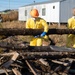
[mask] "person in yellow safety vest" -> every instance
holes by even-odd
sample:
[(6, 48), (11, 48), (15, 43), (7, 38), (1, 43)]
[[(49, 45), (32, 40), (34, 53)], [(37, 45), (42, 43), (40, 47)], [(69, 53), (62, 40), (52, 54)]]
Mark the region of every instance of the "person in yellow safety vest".
[[(67, 37), (67, 47), (71, 47), (75, 48), (75, 34), (69, 34)], [(71, 29), (75, 29), (75, 9), (74, 7), (72, 11), (73, 15), (72, 18), (68, 19), (68, 28)]]
[(28, 19), (26, 22), (26, 28), (31, 29), (44, 29), (43, 33), (39, 35), (41, 36), (39, 37), (38, 35), (33, 37), (32, 38), (30, 42), (30, 46), (42, 46), (43, 37), (44, 39), (48, 39), (48, 38), (46, 34), (48, 32), (48, 28), (49, 28), (45, 20), (39, 17), (39, 13), (37, 9), (32, 9), (30, 12), (30, 14), (32, 18)]

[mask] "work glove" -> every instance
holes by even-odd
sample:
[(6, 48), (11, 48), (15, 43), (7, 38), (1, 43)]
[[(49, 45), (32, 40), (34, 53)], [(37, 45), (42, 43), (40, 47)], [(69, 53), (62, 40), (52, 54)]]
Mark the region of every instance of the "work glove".
[(40, 36), (42, 37), (46, 35), (46, 32), (43, 32)]

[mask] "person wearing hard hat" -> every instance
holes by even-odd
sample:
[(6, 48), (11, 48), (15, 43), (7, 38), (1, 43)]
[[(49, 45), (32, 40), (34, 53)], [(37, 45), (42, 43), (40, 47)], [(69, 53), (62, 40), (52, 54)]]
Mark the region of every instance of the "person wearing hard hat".
[[(67, 47), (71, 47), (75, 48), (75, 35), (73, 34), (69, 34), (67, 37)], [(75, 29), (75, 8), (73, 8), (72, 13), (73, 14), (72, 18), (68, 19), (68, 29)]]
[[(30, 42), (30, 46), (42, 46), (43, 39), (48, 39), (48, 36), (45, 34), (48, 32), (48, 28), (49, 28), (46, 21), (43, 19), (39, 17), (39, 13), (37, 9), (32, 9), (30, 12), (30, 14), (32, 18), (28, 19), (26, 23), (26, 28), (31, 29), (44, 29), (43, 33), (42, 33), (38, 36), (39, 35), (32, 37), (32, 38)], [(39, 61), (43, 64), (47, 66), (49, 66), (49, 64), (43, 59), (39, 59)]]
[[(32, 18), (28, 19), (26, 23), (26, 28), (30, 29), (28, 28), (33, 29), (44, 29), (43, 33), (38, 36), (38, 35), (33, 37), (30, 42), (30, 46), (42, 46), (42, 41), (44, 37), (44, 39), (48, 39), (48, 38), (46, 34), (48, 32), (48, 28), (49, 28), (45, 20), (39, 17), (39, 13), (37, 9), (32, 9), (30, 12), (30, 14)], [(40, 36), (40, 37), (39, 38), (39, 36)]]

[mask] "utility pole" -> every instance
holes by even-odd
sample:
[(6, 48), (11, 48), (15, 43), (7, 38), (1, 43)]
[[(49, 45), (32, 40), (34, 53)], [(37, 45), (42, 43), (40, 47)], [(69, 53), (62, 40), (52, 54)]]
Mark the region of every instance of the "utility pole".
[(10, 8), (10, 0), (9, 1), (9, 10)]

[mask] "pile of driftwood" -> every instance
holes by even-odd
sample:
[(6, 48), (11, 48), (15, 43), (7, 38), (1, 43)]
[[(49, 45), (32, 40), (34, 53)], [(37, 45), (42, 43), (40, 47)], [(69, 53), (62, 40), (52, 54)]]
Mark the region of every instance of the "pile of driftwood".
[[(14, 43), (16, 44), (1, 41), (0, 43), (0, 47), (3, 48), (4, 48), (4, 52), (0, 54), (0, 75), (71, 75), (75, 74), (75, 50), (74, 48), (60, 47), (52, 45), (46, 46), (40, 46), (36, 47), (38, 46), (32, 47), (34, 46), (29, 46), (29, 44), (27, 43), (20, 43), (18, 44)], [(0, 29), (0, 35), (10, 36), (10, 35), (14, 36), (15, 35), (31, 35), (33, 32), (33, 35), (36, 35), (41, 33), (42, 31), (42, 30), (38, 32), (37, 30), (34, 32), (35, 31), (30, 29), (28, 32), (28, 30), (12, 29)], [(52, 31), (52, 29), (46, 34), (67, 34), (71, 33), (74, 34), (75, 32), (75, 30), (66, 30), (66, 28), (64, 32), (64, 29), (60, 30), (62, 29), (53, 29)], [(30, 30), (30, 34), (29, 32)]]
[[(5, 52), (0, 54), (0, 74), (12, 75), (16, 74), (14, 75), (26, 75), (24, 74), (29, 75), (66, 75), (71, 74), (71, 75), (75, 73), (75, 68), (74, 64), (75, 66), (74, 60), (75, 62), (74, 56), (75, 58), (75, 49), (63, 47), (52, 46), (54, 45), (47, 46), (45, 47), (46, 46), (36, 47), (31, 47), (25, 44), (16, 45), (16, 48), (15, 45), (11, 46), (10, 44), (0, 43), (0, 46), (3, 47), (8, 48), (13, 50), (10, 51), (9, 49), (8, 53), (6, 50)], [(41, 60), (43, 61), (40, 61)]]

